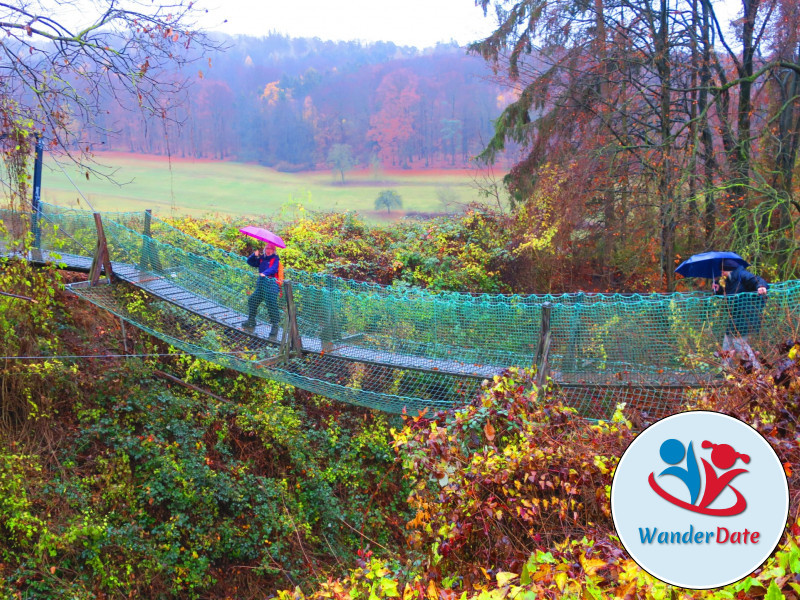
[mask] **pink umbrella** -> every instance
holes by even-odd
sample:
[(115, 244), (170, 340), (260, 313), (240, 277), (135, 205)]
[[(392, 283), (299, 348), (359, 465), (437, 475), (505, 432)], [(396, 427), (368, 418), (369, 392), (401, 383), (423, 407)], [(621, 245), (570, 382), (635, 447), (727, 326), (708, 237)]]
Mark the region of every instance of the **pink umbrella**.
[(253, 226), (248, 226), (239, 229), (240, 232), (246, 235), (265, 242), (271, 243), (277, 247), (282, 248), (286, 248), (286, 245), (282, 238), (276, 234), (266, 229)]

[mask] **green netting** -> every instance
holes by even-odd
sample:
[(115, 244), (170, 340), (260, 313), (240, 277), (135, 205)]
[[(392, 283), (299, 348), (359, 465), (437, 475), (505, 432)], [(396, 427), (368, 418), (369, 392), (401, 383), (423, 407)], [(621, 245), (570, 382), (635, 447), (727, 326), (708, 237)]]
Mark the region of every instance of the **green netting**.
[[(767, 354), (780, 342), (797, 338), (800, 281), (774, 284), (766, 301), (753, 293), (727, 298), (701, 293), (633, 295), (612, 294), (544, 296), (444, 294), (374, 285), (289, 270), (303, 355), (287, 360), (285, 367), (264, 366), (278, 346), (265, 341), (268, 329), (264, 305), (253, 337), (236, 329), (246, 316), (248, 296), (256, 282), (255, 270), (247, 267), (242, 257), (211, 247), (143, 213), (104, 214), (104, 225), (115, 272), (149, 294), (150, 322), (128, 312), (98, 289), (76, 289), (77, 293), (178, 346), (238, 369), (273, 377), (340, 400), (391, 411), (457, 405), (474, 393), (480, 382), (511, 366), (528, 367), (535, 362), (543, 314), (550, 308), (550, 372), (575, 407), (592, 416), (606, 416), (620, 399), (655, 416), (676, 410), (687, 388), (715, 385), (721, 378), (719, 351), (724, 341), (746, 336), (753, 348)], [(80, 252), (93, 251), (97, 239), (91, 212), (48, 210), (43, 219), (51, 232), (42, 234), (42, 250)], [(216, 348), (216, 339), (228, 348), (231, 336), (260, 340), (261, 353), (249, 360)], [(286, 332), (287, 307), (285, 294), (279, 301), (281, 332)], [(166, 307), (195, 317), (179, 319), (181, 327), (176, 331), (173, 321), (177, 319)]]
[[(498, 301), (505, 302), (514, 297), (519, 302), (532, 302), (548, 301), (567, 304), (615, 301), (637, 301), (649, 299), (659, 302), (665, 294), (655, 293), (643, 294), (609, 293), (588, 294), (583, 292), (574, 293), (531, 295), (499, 294), (477, 294), (449, 291), (431, 291), (421, 288), (402, 286), (389, 286), (337, 277), (329, 274), (308, 272), (286, 267), (286, 277), (295, 282), (402, 298), (411, 297), (425, 297), (452, 298), (462, 302), (471, 300), (477, 303)], [(189, 253), (204, 257), (226, 265), (247, 269), (245, 257), (202, 241), (170, 225), (156, 216), (140, 211), (123, 213), (103, 213), (104, 218), (109, 218), (137, 232), (148, 235), (154, 239)], [(47, 213), (84, 213), (83, 218), (93, 223), (92, 213), (85, 211), (75, 211), (43, 203)], [(701, 297), (707, 295), (702, 292), (691, 292), (683, 295)]]
[[(56, 258), (63, 256), (67, 260), (77, 257), (91, 260), (97, 243), (97, 234), (93, 212), (69, 209), (43, 203), (38, 219), (34, 219), (32, 213), (22, 213), (0, 208), (0, 218), (6, 231), (0, 242), (9, 252), (21, 248), (21, 240), (26, 233), (38, 230), (39, 244), (30, 257), (35, 260), (39, 257)], [(125, 225), (137, 227), (142, 218), (140, 212), (132, 213), (121, 213), (104, 213), (103, 218)]]
[(279, 357), (277, 346), (243, 332), (222, 326), (196, 314), (127, 284), (87, 286), (83, 284), (70, 288), (79, 296), (109, 311), (177, 348), (242, 372), (291, 384), (324, 396), (353, 404), (395, 413), (407, 410), (413, 414), (425, 408), (437, 410), (464, 404), (477, 393), (480, 383), (478, 379), (441, 374), (422, 374), (416, 371), (343, 359), (332, 355), (308, 354), (302, 357)]

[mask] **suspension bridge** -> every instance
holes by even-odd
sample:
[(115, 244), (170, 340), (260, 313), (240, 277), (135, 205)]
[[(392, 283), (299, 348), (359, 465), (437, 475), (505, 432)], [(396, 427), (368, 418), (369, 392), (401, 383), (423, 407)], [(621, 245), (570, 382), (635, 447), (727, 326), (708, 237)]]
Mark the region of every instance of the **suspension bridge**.
[[(715, 356), (733, 310), (752, 312), (761, 323), (760, 332), (750, 336), (752, 346), (767, 353), (783, 340), (797, 339), (800, 281), (772, 285), (766, 305), (753, 293), (728, 299), (704, 293), (647, 294), (477, 295), (377, 285), (287, 268), (280, 304), (282, 326), (277, 340), (267, 339), (268, 326), (261, 320), (252, 332), (241, 328), (257, 275), (242, 256), (202, 242), (146, 212), (104, 213), (66, 209), (42, 203), (37, 213), (3, 212), (2, 253), (40, 263), (50, 262), (89, 274), (88, 280), (68, 286), (72, 292), (176, 348), (239, 371), (280, 381), (336, 400), (390, 412), (448, 409), (469, 403), (484, 382), (508, 368), (537, 366), (539, 384), (549, 378), (580, 413), (606, 419), (619, 401), (657, 417), (674, 412), (691, 391), (721, 384), (720, 359)], [(33, 232), (33, 249), (23, 252), (15, 243), (28, 231)]]

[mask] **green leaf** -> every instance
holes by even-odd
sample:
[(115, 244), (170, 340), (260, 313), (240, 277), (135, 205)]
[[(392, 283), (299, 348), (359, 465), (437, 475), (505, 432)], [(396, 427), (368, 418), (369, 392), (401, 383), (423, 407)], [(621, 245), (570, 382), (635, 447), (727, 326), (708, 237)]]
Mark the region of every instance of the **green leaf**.
[(792, 573), (800, 573), (800, 548), (793, 545), (789, 553), (789, 567)]
[(520, 577), (520, 584), (524, 586), (531, 583), (531, 579), (530, 572), (528, 568), (528, 562), (523, 567)]
[(398, 585), (397, 581), (391, 579), (385, 578), (381, 578), (380, 583), (382, 592), (384, 597), (399, 597), (400, 595), (397, 587)]
[(537, 550), (535, 559), (537, 563), (555, 564), (557, 561), (553, 556), (551, 552), (543, 552)]
[(765, 600), (784, 600), (785, 598), (784, 594), (780, 590), (776, 584), (774, 580), (770, 583), (766, 596), (765, 595)]

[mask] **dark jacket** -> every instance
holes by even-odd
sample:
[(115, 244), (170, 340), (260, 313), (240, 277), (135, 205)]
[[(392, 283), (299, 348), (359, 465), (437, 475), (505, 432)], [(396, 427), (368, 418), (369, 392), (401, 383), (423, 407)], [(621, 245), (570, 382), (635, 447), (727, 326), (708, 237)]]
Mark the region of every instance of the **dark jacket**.
[(768, 284), (764, 279), (746, 270), (745, 266), (739, 265), (736, 269), (731, 272), (729, 276), (725, 278), (725, 287), (720, 286), (715, 293), (718, 295), (723, 295), (730, 296), (745, 292), (756, 292), (759, 287), (764, 287), (768, 289)]
[(740, 337), (756, 333), (760, 330), (762, 315), (766, 298), (757, 294), (743, 293), (747, 292), (756, 292), (759, 287), (769, 287), (764, 279), (747, 271), (745, 267), (740, 265), (725, 278), (724, 287), (720, 285), (714, 294), (726, 296), (726, 306), (729, 316), (725, 334)]
[(254, 252), (247, 259), (247, 264), (250, 266), (258, 269), (260, 275), (267, 277), (275, 278), (279, 270), (280, 260), (277, 254), (268, 256), (261, 255), (257, 257)]

